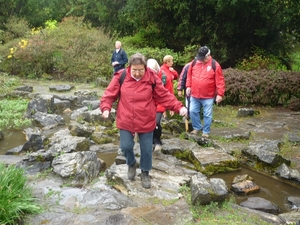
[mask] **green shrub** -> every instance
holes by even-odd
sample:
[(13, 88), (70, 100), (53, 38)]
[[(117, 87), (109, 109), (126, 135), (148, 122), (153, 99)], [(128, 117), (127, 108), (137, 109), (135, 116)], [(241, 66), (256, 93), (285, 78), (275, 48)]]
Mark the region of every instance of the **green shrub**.
[(21, 82), (19, 78), (17, 77), (13, 77), (5, 75), (1, 76), (0, 77), (0, 95), (5, 94), (6, 94), (13, 89), (21, 84)]
[(27, 108), (28, 102), (28, 101), (23, 99), (11, 100), (6, 100), (6, 99), (0, 101), (0, 129), (13, 127), (16, 128), (21, 128), (25, 126), (31, 125), (31, 120), (29, 119), (24, 119), (23, 116)]
[(5, 43), (10, 41), (16, 38), (20, 38), (23, 37), (30, 31), (28, 22), (24, 19), (21, 19), (14, 16), (8, 18), (7, 22), (3, 26), (7, 29), (3, 31), (0, 37), (0, 41), (4, 42)]
[(7, 44), (0, 49), (0, 52), (3, 58), (1, 64), (3, 71), (23, 77), (38, 78), (47, 77), (51, 77), (55, 79), (63, 80), (87, 82), (94, 81), (96, 77), (102, 76), (107, 77), (111, 76), (112, 70), (110, 63), (110, 59), (113, 47), (113, 42), (100, 29), (92, 28), (89, 24), (83, 23), (83, 18), (76, 18), (70, 17), (65, 19), (57, 25), (56, 29), (53, 28), (53, 22), (50, 30), (49, 27), (42, 30), (32, 30), (31, 35), (21, 40), (15, 40)]
[(128, 56), (128, 58), (131, 58), (129, 57), (137, 52), (139, 52), (146, 56), (147, 59), (152, 58), (156, 59), (159, 64), (162, 65), (164, 56), (166, 55), (170, 55), (173, 56), (174, 65), (176, 65), (178, 61), (178, 53), (175, 53), (173, 50), (165, 48), (164, 49), (147, 47), (141, 48), (130, 47), (126, 48), (124, 46), (124, 49), (126, 52)]
[(32, 194), (32, 190), (26, 186), (27, 179), (25, 175), (23, 170), (12, 165), (7, 167), (2, 163), (0, 163), (0, 218), (1, 224), (19, 224), (20, 221), (25, 214), (32, 214), (39, 213), (43, 210), (36, 202), (35, 204), (35, 199)]
[(292, 98), (300, 98), (300, 72), (264, 70), (244, 71), (229, 68), (231, 69), (222, 70), (224, 74), (226, 85), (225, 99), (224, 102), (226, 104), (237, 105), (242, 105), (253, 104), (275, 106), (279, 104), (287, 105)]
[(247, 59), (244, 59), (236, 65), (236, 69), (244, 70), (248, 71), (255, 70), (267, 69), (268, 70), (282, 70), (286, 71), (287, 70), (286, 66), (282, 64), (280, 60), (274, 56), (269, 54), (266, 54), (263, 50), (257, 49), (252, 53), (254, 54)]

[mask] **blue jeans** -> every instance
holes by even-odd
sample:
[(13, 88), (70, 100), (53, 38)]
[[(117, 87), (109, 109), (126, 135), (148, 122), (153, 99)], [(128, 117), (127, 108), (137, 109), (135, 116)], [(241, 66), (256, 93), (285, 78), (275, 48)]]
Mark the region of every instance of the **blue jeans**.
[[(140, 146), (141, 153), (140, 162), (140, 169), (144, 171), (150, 171), (152, 168), (152, 152), (153, 134), (153, 130), (152, 132), (144, 133), (138, 133)], [(126, 130), (120, 130), (120, 149), (121, 147), (123, 153), (126, 158), (126, 163), (128, 166), (132, 166), (136, 161), (133, 148), (135, 143), (134, 140), (134, 133), (131, 132)]]
[[(195, 98), (191, 96), (190, 99), (190, 116), (192, 123), (193, 129), (196, 130), (202, 130), (204, 134), (209, 134), (210, 132), (210, 127), (212, 123), (213, 110), (214, 98), (206, 99)], [(202, 126), (200, 118), (200, 112), (202, 107), (203, 109), (203, 126)]]

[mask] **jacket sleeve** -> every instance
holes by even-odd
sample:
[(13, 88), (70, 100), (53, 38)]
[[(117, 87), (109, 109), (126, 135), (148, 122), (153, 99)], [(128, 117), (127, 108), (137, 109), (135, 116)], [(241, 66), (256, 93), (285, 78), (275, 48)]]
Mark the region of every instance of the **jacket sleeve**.
[(178, 112), (183, 106), (183, 104), (179, 101), (177, 99), (174, 94), (170, 93), (163, 85), (161, 80), (155, 75), (156, 77), (156, 84), (153, 91), (153, 95), (154, 101), (166, 108), (173, 111)]
[[(187, 74), (186, 83), (186, 88), (191, 87), (192, 79), (192, 70), (193, 66), (189, 66)], [(192, 65), (191, 63), (190, 65)]]
[(120, 61), (119, 62), (120, 65), (124, 65), (128, 62), (128, 58), (126, 53), (122, 48), (121, 52), (122, 50), (121, 55), (122, 56)]
[(186, 85), (187, 77), (188, 70), (190, 66), (191, 65), (187, 65), (185, 69), (184, 68), (184, 72), (182, 76), (182, 80), (180, 84), (180, 86), (181, 90), (182, 90), (186, 89)]
[(217, 95), (224, 96), (225, 92), (225, 80), (223, 74), (222, 69), (220, 65), (216, 63), (215, 79)]
[(116, 73), (115, 74), (112, 79), (101, 98), (100, 103), (100, 108), (101, 112), (107, 110), (111, 111), (112, 106), (113, 102), (114, 102), (119, 98), (120, 90), (121, 84), (120, 86), (119, 80), (121, 76), (123, 70), (121, 70)]
[(178, 78), (178, 73), (175, 69), (174, 71), (173, 69), (172, 74), (174, 77), (174, 79), (172, 80), (177, 80)]

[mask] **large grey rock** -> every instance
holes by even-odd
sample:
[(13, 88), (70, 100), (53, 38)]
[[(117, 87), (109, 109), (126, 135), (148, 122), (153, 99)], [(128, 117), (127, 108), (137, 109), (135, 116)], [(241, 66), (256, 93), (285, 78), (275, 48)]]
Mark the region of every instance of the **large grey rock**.
[(225, 181), (219, 178), (213, 178), (209, 179), (201, 173), (197, 173), (196, 175), (192, 176), (190, 185), (191, 191), (191, 196), (192, 204), (194, 204), (198, 203), (204, 205), (208, 204), (213, 201), (214, 202), (220, 202), (224, 201), (228, 194), (228, 190)]
[(86, 151), (80, 151), (82, 152), (67, 153), (57, 156), (52, 162), (53, 171), (63, 177), (66, 178), (74, 177), (74, 180), (71, 181), (77, 184), (86, 184), (93, 180), (99, 174), (101, 165), (101, 161), (97, 157), (96, 152)]
[(27, 118), (31, 118), (36, 112), (51, 113), (53, 113), (55, 109), (54, 106), (54, 96), (52, 95), (38, 95), (37, 97), (32, 99), (28, 104), (27, 109), (25, 115)]
[(279, 144), (281, 142), (275, 141), (266, 141), (264, 142), (250, 143), (248, 147), (247, 148), (242, 150), (242, 153), (249, 157), (250, 159), (254, 159), (256, 161), (257, 159), (262, 162), (273, 167), (279, 166), (283, 163), (290, 165), (290, 160), (284, 158), (280, 155)]
[(44, 148), (44, 142), (48, 142), (48, 138), (44, 136), (39, 128), (27, 128), (23, 130), (26, 136), (26, 140), (27, 140), (24, 144), (22, 148), (22, 151), (36, 151)]
[(238, 117), (242, 117), (253, 116), (255, 111), (253, 110), (255, 109), (249, 108), (240, 108), (238, 111), (237, 117), (238, 115)]
[(60, 125), (64, 125), (65, 123), (65, 122), (64, 118), (60, 115), (54, 114), (50, 114), (42, 112), (36, 112), (32, 117), (33, 121), (36, 126), (45, 127), (53, 126), (54, 127)]
[(269, 213), (273, 213), (275, 214), (279, 212), (279, 207), (274, 203), (273, 203), (270, 201), (260, 197), (249, 197), (247, 200), (240, 203), (240, 206), (245, 207), (252, 209), (258, 210)]
[(87, 125), (88, 124), (81, 124), (74, 121), (71, 121), (68, 128), (69, 129), (72, 136), (86, 137), (90, 137), (95, 130), (95, 128)]

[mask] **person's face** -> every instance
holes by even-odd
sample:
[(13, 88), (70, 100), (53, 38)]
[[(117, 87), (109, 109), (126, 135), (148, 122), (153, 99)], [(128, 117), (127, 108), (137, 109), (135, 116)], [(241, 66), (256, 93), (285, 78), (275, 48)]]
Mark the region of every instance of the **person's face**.
[(207, 56), (202, 60), (200, 60), (201, 62), (205, 64), (205, 63), (209, 61), (209, 56)]
[(131, 65), (131, 74), (134, 78), (139, 79), (143, 77), (145, 73), (145, 66), (143, 64), (139, 64), (137, 65)]
[(120, 49), (121, 45), (121, 43), (120, 42), (116, 42), (115, 44), (115, 48), (118, 49)]
[(170, 67), (174, 66), (173, 65), (173, 60), (171, 59), (167, 61), (167, 65)]

